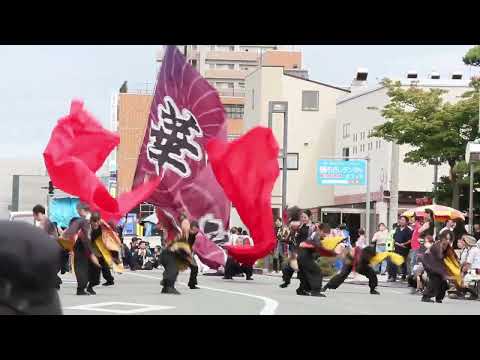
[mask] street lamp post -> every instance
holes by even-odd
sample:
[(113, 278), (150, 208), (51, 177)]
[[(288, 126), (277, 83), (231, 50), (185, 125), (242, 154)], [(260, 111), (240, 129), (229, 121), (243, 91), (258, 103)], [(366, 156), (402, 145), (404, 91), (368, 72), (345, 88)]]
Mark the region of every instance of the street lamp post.
[(473, 233), (473, 187), (474, 167), (475, 163), (480, 162), (480, 144), (473, 142), (469, 142), (467, 145), (465, 157), (466, 161), (469, 165), (470, 169), (470, 178), (469, 201), (469, 227), (470, 233)]
[(282, 101), (269, 101), (269, 107), (268, 126), (271, 130), (273, 122), (273, 114), (278, 113), (282, 113), (284, 118), (283, 125), (283, 135), (282, 156), (281, 154), (282, 160), (282, 205), (281, 214), (286, 207), (287, 187), (287, 173), (288, 169), (287, 164), (288, 149), (287, 151), (288, 143), (288, 102)]

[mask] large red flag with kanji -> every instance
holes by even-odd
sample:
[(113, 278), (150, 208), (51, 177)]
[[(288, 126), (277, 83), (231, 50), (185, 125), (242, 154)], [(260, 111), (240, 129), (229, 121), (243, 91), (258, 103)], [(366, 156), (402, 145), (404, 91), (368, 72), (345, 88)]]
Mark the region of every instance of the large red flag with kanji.
[(273, 217), (271, 205), (271, 195), (274, 184), (279, 174), (278, 158), (279, 147), (270, 129), (258, 127), (251, 130), (240, 138), (230, 143), (219, 140), (211, 140), (207, 146), (208, 155), (217, 179), (237, 210), (243, 222), (247, 226), (254, 241), (254, 246), (227, 246), (228, 253), (240, 263), (253, 265), (255, 261), (271, 253), (274, 248), (276, 241), (274, 233)]
[(89, 204), (92, 210), (100, 212), (104, 221), (117, 220), (145, 199), (157, 186), (160, 179), (154, 179), (131, 192), (124, 193), (117, 199), (113, 198), (96, 174), (110, 153), (120, 142), (119, 135), (105, 129), (93, 116), (83, 109), (83, 103), (79, 101), (73, 101), (70, 110), (70, 114), (60, 119), (52, 132), (50, 140), (43, 154), (46, 167), (51, 180), (54, 186), (69, 194), (77, 196), (83, 201)]
[(157, 176), (161, 178), (160, 184), (146, 201), (156, 206), (158, 218), (164, 223), (164, 227), (169, 230), (169, 239), (173, 238), (176, 232), (180, 231), (179, 217), (183, 213), (191, 220), (196, 220), (201, 224), (207, 224), (201, 230), (210, 238), (223, 238), (228, 227), (230, 214), (230, 204), (214, 175), (205, 150), (205, 145), (212, 139), (226, 140), (227, 134), (225, 112), (217, 92), (186, 60), (176, 46), (167, 46), (155, 88), (155, 92), (137, 165), (133, 187), (142, 186), (149, 178)]

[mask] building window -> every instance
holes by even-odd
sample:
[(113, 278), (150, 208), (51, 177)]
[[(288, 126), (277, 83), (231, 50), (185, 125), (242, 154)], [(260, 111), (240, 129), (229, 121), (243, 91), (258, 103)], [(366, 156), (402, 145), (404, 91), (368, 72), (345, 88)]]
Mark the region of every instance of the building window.
[(381, 141), (382, 140), (377, 140), (376, 143), (376, 149), (380, 149)]
[(319, 109), (319, 92), (317, 91), (302, 91), (302, 111), (318, 111)]
[(361, 144), (360, 147), (360, 152), (365, 152), (365, 144)]
[(216, 48), (217, 51), (235, 51), (235, 46), (233, 45), (217, 45)]
[(236, 119), (242, 119), (244, 115), (244, 105), (230, 104), (229, 104), (224, 105), (224, 106), (227, 116), (227, 118)]
[(349, 148), (347, 147), (348, 148), (343, 148), (342, 151), (342, 158), (343, 156), (345, 160), (348, 160), (349, 156)]
[(360, 140), (365, 140), (365, 132), (361, 132)]
[(373, 144), (374, 143), (370, 142), (368, 144), (368, 151), (371, 151), (373, 148)]
[(353, 146), (353, 155), (356, 155), (357, 153), (357, 146), (355, 146), (357, 145)]
[[(288, 153), (287, 156), (287, 170), (298, 170), (299, 168), (299, 153)], [(278, 160), (279, 168), (283, 170), (283, 159), (281, 155), (279, 155)]]
[(233, 70), (234, 68), (234, 64), (216, 64), (216, 69), (229, 69)]
[(233, 89), (234, 87), (234, 83), (232, 82), (216, 82), (216, 87), (219, 89)]
[(216, 50), (216, 46), (215, 45), (211, 45), (210, 48), (211, 51), (215, 51)]
[(192, 59), (192, 67), (195, 68), (197, 67), (197, 60), (196, 59)]
[(354, 134), (353, 137), (353, 141), (356, 142), (357, 140), (357, 134)]
[(215, 64), (211, 63), (208, 64), (208, 65), (210, 69), (214, 69), (215, 68)]
[(343, 127), (343, 138), (347, 138), (350, 137), (350, 124), (348, 123), (349, 124), (344, 124)]
[(241, 89), (245, 88), (245, 83), (243, 82), (239, 82), (238, 84), (239, 88), (243, 88)]

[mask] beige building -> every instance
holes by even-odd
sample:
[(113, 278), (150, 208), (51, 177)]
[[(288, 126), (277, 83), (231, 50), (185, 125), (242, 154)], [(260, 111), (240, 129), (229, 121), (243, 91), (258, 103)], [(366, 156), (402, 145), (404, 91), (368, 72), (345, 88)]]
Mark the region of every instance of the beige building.
[[(298, 51), (290, 51), (289, 46), (277, 45), (183, 45), (178, 48), (185, 53), (190, 64), (198, 70), (201, 75), (217, 89), (226, 112), (229, 125), (229, 138), (233, 139), (243, 134), (245, 129), (244, 120), (245, 84), (246, 77), (262, 65), (283, 66), (285, 71), (300, 77), (308, 78), (308, 72), (302, 68), (302, 53)], [(161, 62), (163, 58), (163, 49), (157, 53), (157, 61)]]
[[(287, 197), (286, 202), (288, 206), (296, 205), (302, 208), (316, 208), (333, 204), (334, 198), (333, 187), (319, 187), (316, 182), (316, 162), (323, 156), (332, 156), (335, 151), (336, 101), (347, 94), (348, 90), (334, 86), (290, 75), (282, 66), (263, 66), (246, 77), (245, 118), (246, 131), (258, 125), (268, 127), (269, 101), (283, 101), (288, 102), (288, 142), (287, 147), (288, 157)], [(283, 142), (283, 114), (274, 114), (272, 121), (272, 129), (281, 148)], [(282, 179), (280, 175), (272, 194), (272, 205), (277, 213), (281, 207)]]
[[(228, 134), (230, 139), (236, 138), (245, 132), (244, 118), (245, 86), (245, 77), (257, 69), (260, 63), (276, 65), (284, 64), (286, 71), (290, 71), (295, 75), (307, 77), (308, 73), (302, 69), (302, 59), (301, 52), (278, 50), (284, 47), (273, 45), (187, 45), (187, 60), (218, 90), (227, 114)], [(116, 152), (110, 159), (110, 171), (117, 174), (116, 192), (120, 194), (131, 189), (138, 155), (143, 137), (152, 99), (152, 89), (131, 88), (127, 85), (124, 90), (125, 92), (114, 94), (112, 100), (112, 108), (111, 129), (120, 133), (121, 142)], [(163, 49), (157, 53), (157, 61), (160, 65), (163, 55)], [(181, 52), (185, 51), (184, 46), (179, 46)]]
[[(364, 80), (353, 80), (350, 94), (337, 102), (336, 143), (335, 156), (358, 157), (369, 157), (371, 178), (370, 185), (372, 205), (371, 232), (380, 221), (387, 224), (390, 217), (388, 192), (390, 192), (392, 184), (392, 165), (394, 173), (398, 172), (399, 211), (416, 206), (416, 199), (423, 197), (433, 190), (434, 176), (434, 167), (409, 164), (404, 162), (404, 155), (410, 150), (407, 145), (398, 146), (398, 163), (392, 164), (392, 144), (383, 140), (368, 137), (370, 131), (376, 126), (386, 122), (380, 112), (389, 101), (386, 88), (381, 85), (369, 86), (367, 82), (368, 71), (362, 70), (357, 73)], [(456, 102), (464, 92), (469, 89), (468, 80), (462, 79), (461, 74), (453, 74), (440, 77), (440, 74), (432, 73), (428, 77), (419, 79), (415, 72), (409, 72), (405, 78), (399, 79), (404, 87), (415, 86), (425, 89), (442, 89), (448, 91), (444, 96), (444, 100), (450, 102)], [(365, 212), (366, 186), (335, 186), (334, 193), (334, 209), (323, 209), (330, 214), (336, 213), (338, 218), (342, 212), (342, 218), (356, 214), (360, 221), (360, 226), (365, 227)], [(438, 166), (438, 178), (448, 175), (448, 165)]]

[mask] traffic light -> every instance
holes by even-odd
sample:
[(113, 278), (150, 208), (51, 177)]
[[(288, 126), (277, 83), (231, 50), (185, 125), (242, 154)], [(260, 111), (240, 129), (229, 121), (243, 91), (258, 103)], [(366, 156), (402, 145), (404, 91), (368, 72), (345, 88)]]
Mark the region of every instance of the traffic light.
[(52, 181), (49, 181), (48, 191), (49, 195), (54, 195), (54, 191), (55, 189), (53, 185)]

